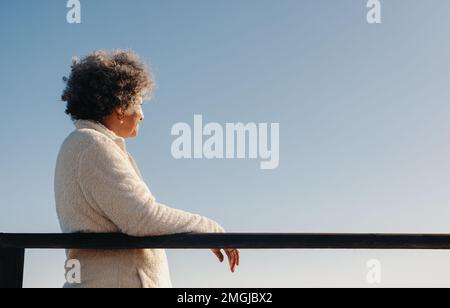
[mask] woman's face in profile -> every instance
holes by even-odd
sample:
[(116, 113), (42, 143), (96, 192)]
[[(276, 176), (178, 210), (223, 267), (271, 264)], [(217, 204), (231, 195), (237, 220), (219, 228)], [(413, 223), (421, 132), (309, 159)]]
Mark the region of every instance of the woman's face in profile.
[(143, 101), (141, 98), (137, 103), (130, 105), (124, 114), (123, 124), (121, 125), (122, 129), (123, 137), (127, 138), (130, 137), (136, 137), (139, 132), (139, 123), (144, 120), (144, 114), (142, 109)]

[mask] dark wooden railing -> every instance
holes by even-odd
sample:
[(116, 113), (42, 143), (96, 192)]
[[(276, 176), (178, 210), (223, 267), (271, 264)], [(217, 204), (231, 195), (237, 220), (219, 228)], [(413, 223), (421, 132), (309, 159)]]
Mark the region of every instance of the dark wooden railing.
[(193, 233), (140, 238), (117, 234), (0, 234), (0, 288), (22, 288), (23, 282), (24, 258), (26, 249), (150, 249), (200, 249), (223, 248), (258, 249), (391, 249), (450, 250), (450, 235), (430, 234), (305, 234), (241, 233), (207, 234), (197, 234)]

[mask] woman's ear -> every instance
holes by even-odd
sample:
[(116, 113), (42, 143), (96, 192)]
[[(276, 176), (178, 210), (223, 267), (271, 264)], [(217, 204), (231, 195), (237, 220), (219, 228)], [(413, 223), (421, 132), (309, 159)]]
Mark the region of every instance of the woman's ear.
[(114, 113), (118, 116), (122, 115), (124, 112), (123, 108), (121, 107), (115, 107), (114, 109)]
[(120, 122), (120, 124), (123, 124), (124, 123), (125, 113), (124, 109), (122, 107), (118, 107), (114, 109), (114, 112), (116, 117)]
[(125, 111), (123, 107), (116, 107), (114, 110), (115, 114), (119, 119), (123, 119), (123, 118), (125, 115)]

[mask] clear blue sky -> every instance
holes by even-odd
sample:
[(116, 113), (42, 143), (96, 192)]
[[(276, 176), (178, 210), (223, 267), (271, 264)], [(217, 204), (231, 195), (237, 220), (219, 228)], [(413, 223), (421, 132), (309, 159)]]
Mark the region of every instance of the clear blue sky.
[[(59, 232), (53, 197), (53, 171), (60, 144), (74, 128), (59, 99), (72, 57), (81, 56), (95, 49), (131, 48), (140, 54), (153, 68), (158, 87), (151, 103), (145, 106), (146, 119), (139, 138), (128, 142), (129, 151), (135, 156), (152, 191), (161, 202), (217, 219), (230, 232), (450, 232), (450, 97), (449, 84), (450, 58), (448, 0), (382, 0), (383, 25), (369, 25), (366, 21), (366, 0), (284, 0), (226, 0), (152, 1), (82, 0), (82, 25), (66, 24), (66, 1), (1, 0), (0, 5), (0, 92), (1, 109), (0, 130), (2, 144), (0, 154), (0, 232)], [(383, 286), (450, 286), (450, 252), (314, 251), (263, 251), (242, 251), (242, 264), (234, 276), (208, 251), (168, 251), (174, 287), (193, 287), (366, 286), (366, 262), (375, 257), (383, 263)], [(249, 160), (174, 160), (171, 155), (171, 127), (177, 122), (192, 122), (194, 114), (202, 114), (207, 122), (279, 122), (281, 129), (280, 167), (273, 171), (260, 171), (258, 162)], [(63, 284), (64, 253), (60, 251), (30, 251), (27, 255), (25, 285), (59, 287)]]

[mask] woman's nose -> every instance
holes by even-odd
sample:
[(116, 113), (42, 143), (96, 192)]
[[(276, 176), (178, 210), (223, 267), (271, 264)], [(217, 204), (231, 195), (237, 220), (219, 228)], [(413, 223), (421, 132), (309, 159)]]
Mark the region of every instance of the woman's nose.
[(139, 116), (140, 121), (143, 121), (145, 118), (144, 113), (142, 107), (143, 106), (139, 106), (139, 108), (137, 112), (137, 113)]

